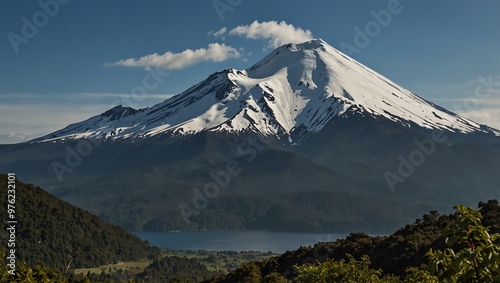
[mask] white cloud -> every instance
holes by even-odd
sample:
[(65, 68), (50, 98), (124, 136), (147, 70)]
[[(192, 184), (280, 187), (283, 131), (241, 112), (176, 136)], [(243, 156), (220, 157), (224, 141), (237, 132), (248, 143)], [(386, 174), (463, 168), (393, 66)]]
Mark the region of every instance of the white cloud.
[(489, 97), (500, 96), (500, 76), (494, 76), (490, 74), (487, 76), (479, 76), (478, 78), (472, 79), (460, 84), (447, 84), (425, 83), (414, 83), (408, 86), (410, 90), (416, 91), (417, 94), (422, 95), (433, 93), (434, 95), (434, 100), (455, 100), (460, 98), (475, 97), (473, 96), (484, 97)]
[(268, 40), (268, 46), (275, 48), (288, 43), (300, 43), (314, 39), (310, 30), (305, 30), (299, 27), (296, 27), (283, 21), (279, 22), (275, 21), (261, 22), (255, 21), (249, 25), (242, 25), (232, 29), (229, 33), (231, 35), (243, 36), (250, 39), (264, 39)]
[(241, 57), (240, 51), (230, 46), (224, 44), (212, 43), (206, 48), (200, 48), (195, 50), (187, 49), (179, 53), (174, 53), (169, 51), (161, 55), (156, 53), (137, 58), (124, 59), (111, 63), (104, 64), (107, 66), (119, 66), (134, 67), (151, 68), (151, 67), (169, 70), (177, 70), (185, 68), (204, 61), (221, 62), (228, 59)]
[(27, 141), (35, 138), (44, 134), (41, 132), (39, 136), (35, 134), (29, 135), (21, 133), (17, 133), (12, 131), (7, 132), (9, 133), (4, 134), (0, 133), (0, 144), (12, 144)]
[(219, 30), (213, 33), (214, 38), (215, 37), (218, 37), (225, 34), (227, 32), (227, 28), (225, 27), (224, 27)]
[[(486, 76), (479, 76), (459, 84), (420, 84), (410, 89), (421, 89), (417, 93), (451, 111), (478, 123), (487, 125), (500, 130), (500, 76), (490, 74)], [(434, 93), (432, 95), (425, 97), (424, 94)]]
[(458, 114), (480, 124), (484, 124), (488, 126), (492, 127), (496, 129), (500, 129), (500, 107), (496, 108), (493, 108), (481, 109), (470, 111), (460, 111)]
[(493, 128), (500, 129), (500, 97), (496, 96), (492, 97), (486, 98), (470, 97), (464, 98), (444, 99), (440, 101), (444, 101), (448, 104), (447, 109), (473, 121), (480, 124), (484, 124)]

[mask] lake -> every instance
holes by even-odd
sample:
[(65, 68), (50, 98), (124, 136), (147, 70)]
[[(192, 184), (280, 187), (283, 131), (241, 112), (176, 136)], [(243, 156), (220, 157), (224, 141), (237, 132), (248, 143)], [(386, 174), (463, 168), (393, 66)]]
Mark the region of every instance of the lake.
[(345, 238), (348, 234), (305, 233), (272, 232), (265, 231), (190, 231), (186, 232), (131, 232), (137, 236), (148, 241), (153, 245), (163, 248), (167, 248), (173, 250), (201, 250), (222, 251), (226, 250), (237, 251), (254, 251), (282, 253), (288, 250), (295, 250), (301, 246), (309, 246), (321, 241), (334, 241), (339, 238)]

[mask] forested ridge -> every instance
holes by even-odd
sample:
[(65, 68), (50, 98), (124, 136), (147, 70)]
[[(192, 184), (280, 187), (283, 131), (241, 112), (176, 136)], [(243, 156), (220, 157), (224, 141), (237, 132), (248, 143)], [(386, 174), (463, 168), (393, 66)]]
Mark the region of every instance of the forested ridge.
[[(302, 247), (262, 261), (249, 262), (226, 274), (216, 274), (196, 259), (176, 256), (163, 256), (161, 251), (118, 227), (108, 224), (97, 217), (60, 200), (40, 188), (16, 181), (16, 249), (17, 265), (15, 278), (10, 274), (4, 261), (0, 269), (0, 282), (94, 282), (242, 282), (273, 283), (295, 282), (299, 283), (346, 282), (394, 283), (481, 282), (500, 282), (500, 205), (497, 199), (479, 203), (477, 211), (470, 207), (458, 205), (455, 213), (447, 215), (432, 211), (388, 236), (372, 236), (362, 233), (351, 233), (348, 237), (331, 242), (320, 242), (311, 247)], [(134, 274), (121, 270), (75, 276), (71, 271), (74, 267), (98, 266), (119, 261), (132, 261), (147, 258), (152, 260), (150, 265)], [(7, 189), (0, 190), (2, 202), (0, 218), (7, 219)], [(0, 187), (7, 188), (7, 176), (0, 173)], [(2, 244), (7, 242), (8, 233), (1, 233)], [(5, 261), (5, 247), (1, 247), (0, 252)]]
[[(119, 227), (106, 222), (88, 212), (64, 202), (40, 188), (20, 181), (16, 181), (15, 196), (15, 214), (17, 222), (16, 229), (16, 257), (19, 262), (23, 261), (30, 265), (42, 264), (51, 267), (55, 267), (61, 270), (84, 267), (94, 267), (119, 261), (129, 261), (147, 258), (153, 259), (159, 256), (161, 252), (158, 248), (152, 246)], [(0, 217), (6, 224), (7, 216), (7, 175), (0, 173), (0, 199), (2, 204), (0, 208)], [(6, 242), (8, 236), (5, 231), (0, 234), (2, 244)]]
[[(249, 263), (224, 276), (205, 281), (225, 283), (238, 282), (286, 282), (291, 279), (295, 283), (302, 270), (298, 267), (313, 263), (324, 263), (329, 264), (330, 259), (337, 263), (344, 260), (344, 267), (349, 261), (357, 272), (361, 267), (380, 272), (380, 276), (385, 275), (389, 276), (380, 282), (398, 282), (396, 277), (404, 277), (411, 268), (415, 274), (410, 274), (419, 279), (420, 273), (428, 269), (429, 258), (428, 251), (444, 251), (449, 247), (446, 242), (448, 238), (448, 229), (459, 221), (459, 213), (441, 215), (436, 211), (431, 211), (412, 223), (387, 236), (372, 236), (362, 233), (352, 233), (348, 237), (331, 242), (318, 243), (311, 247), (301, 247), (265, 261)], [(496, 236), (496, 255), (493, 251), (492, 258), (499, 260), (490, 268), (499, 272), (500, 257), (500, 208), (498, 200), (490, 200), (486, 202), (480, 202), (478, 212), (482, 217), (479, 224), (489, 228), (489, 234)], [(439, 281), (442, 282), (482, 282), (480, 281), (457, 281)], [(422, 279), (414, 281), (407, 282), (435, 282)], [(452, 247), (456, 250), (463, 247), (456, 244)], [(374, 279), (366, 282), (379, 282)], [(462, 227), (463, 231), (470, 228)], [(369, 265), (364, 259), (368, 259)], [(252, 277), (256, 281), (251, 281)]]

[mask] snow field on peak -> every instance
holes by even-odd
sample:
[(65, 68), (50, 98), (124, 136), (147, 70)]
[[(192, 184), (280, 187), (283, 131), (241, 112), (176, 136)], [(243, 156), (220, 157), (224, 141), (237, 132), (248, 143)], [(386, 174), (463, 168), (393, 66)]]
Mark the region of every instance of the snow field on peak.
[(413, 124), (429, 129), (438, 129), (464, 133), (483, 131), (478, 124), (447, 111), (428, 102), (330, 46), (320, 39), (298, 44), (287, 44), (276, 49), (249, 69), (243, 70), (228, 69), (211, 75), (205, 80), (182, 93), (150, 108), (135, 110), (128, 108), (115, 107), (107, 112), (38, 139), (44, 141), (57, 139), (104, 138), (112, 139), (139, 138), (163, 134), (176, 135), (188, 135), (203, 131), (226, 132), (236, 132), (251, 131), (267, 136), (272, 135), (292, 141), (290, 137), (296, 130), (304, 135), (320, 131), (328, 122), (353, 108), (374, 116), (381, 116), (409, 127)]

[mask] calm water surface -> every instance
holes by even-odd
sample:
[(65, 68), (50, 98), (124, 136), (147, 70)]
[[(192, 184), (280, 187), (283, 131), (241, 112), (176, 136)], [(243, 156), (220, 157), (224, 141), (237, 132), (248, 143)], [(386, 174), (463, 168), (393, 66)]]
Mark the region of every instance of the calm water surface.
[(333, 241), (339, 238), (345, 238), (348, 234), (328, 234), (306, 233), (271, 232), (265, 231), (192, 231), (188, 232), (131, 232), (145, 241), (149, 241), (152, 245), (173, 250), (204, 250), (221, 251), (225, 250), (240, 251), (258, 251), (265, 252), (270, 251), (280, 253), (290, 250), (294, 250), (302, 246), (309, 246), (321, 241)]

